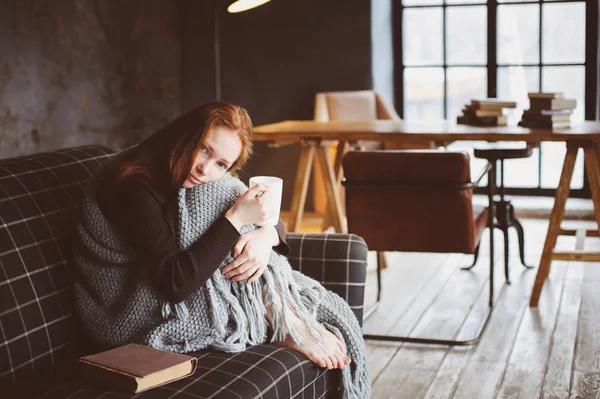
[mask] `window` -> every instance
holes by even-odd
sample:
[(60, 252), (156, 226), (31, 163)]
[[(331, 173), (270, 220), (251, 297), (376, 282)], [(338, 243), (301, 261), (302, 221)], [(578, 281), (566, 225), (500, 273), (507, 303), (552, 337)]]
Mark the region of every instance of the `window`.
[[(573, 122), (582, 121), (596, 106), (596, 96), (586, 96), (586, 80), (596, 73), (598, 8), (590, 12), (593, 3), (580, 0), (533, 0), (527, 1), (505, 0), (403, 0), (395, 3), (396, 101), (400, 115), (406, 119), (455, 119), (464, 105), (474, 98), (494, 97), (517, 101), (518, 108), (507, 113), (509, 124), (517, 124), (523, 109), (528, 109), (527, 91), (563, 91), (566, 97), (577, 99), (577, 107), (572, 117)], [(506, 162), (505, 183), (512, 194), (551, 195), (558, 183), (564, 155), (566, 149), (564, 143), (543, 143), (530, 158)], [(576, 196), (589, 196), (589, 191), (584, 176), (583, 158), (579, 156), (572, 183), (572, 194)], [(474, 143), (455, 143), (455, 147), (472, 148)], [(596, 16), (592, 24), (585, 16), (589, 14)], [(591, 81), (597, 86), (597, 75)], [(586, 71), (586, 66), (591, 66), (594, 71)]]

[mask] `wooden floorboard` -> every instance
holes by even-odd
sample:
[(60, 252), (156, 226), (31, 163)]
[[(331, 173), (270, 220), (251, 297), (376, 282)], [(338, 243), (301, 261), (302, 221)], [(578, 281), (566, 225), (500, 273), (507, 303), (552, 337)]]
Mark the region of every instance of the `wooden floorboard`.
[[(449, 347), (367, 341), (367, 347), (373, 398), (600, 398), (600, 263), (554, 262), (548, 279), (544, 287), (538, 308), (529, 308), (528, 304), (536, 269), (528, 270), (520, 265), (516, 235), (512, 231), (510, 239), (510, 268), (512, 284), (504, 284), (503, 250), (501, 234), (495, 233), (495, 303), (490, 322), (480, 342), (472, 347)], [(388, 258), (388, 268), (383, 271), (383, 294), (379, 309), (363, 324), (366, 333), (420, 336), (449, 339), (470, 339), (478, 333), (488, 311), (489, 258), (488, 239), (484, 236), (478, 265), (470, 271), (461, 271), (460, 267), (472, 263), (472, 256), (453, 254), (391, 253)], [(524, 219), (527, 263), (537, 266), (541, 255), (547, 224), (544, 220)], [(374, 301), (376, 286), (374, 254), (371, 254), (367, 285), (367, 303)], [(558, 246), (572, 249), (574, 237), (560, 238)], [(569, 222), (568, 227), (589, 227), (589, 222)], [(600, 238), (596, 243), (585, 248), (600, 247)]]
[(573, 372), (571, 380), (571, 392), (573, 397), (582, 398), (600, 398), (600, 291), (598, 274), (599, 263), (589, 263), (585, 265), (584, 278), (582, 286), (582, 300), (579, 315)]
[(577, 329), (581, 299), (584, 266), (583, 262), (571, 262), (568, 267), (555, 328), (551, 341), (543, 384), (541, 397), (545, 399), (558, 399), (568, 397), (577, 335)]

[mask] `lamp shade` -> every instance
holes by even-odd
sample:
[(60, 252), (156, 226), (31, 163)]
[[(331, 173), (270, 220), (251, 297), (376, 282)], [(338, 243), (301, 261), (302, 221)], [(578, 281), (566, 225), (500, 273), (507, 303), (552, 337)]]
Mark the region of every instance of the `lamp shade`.
[(238, 0), (228, 6), (227, 11), (230, 13), (236, 13), (241, 12), (257, 7), (266, 3), (271, 0)]

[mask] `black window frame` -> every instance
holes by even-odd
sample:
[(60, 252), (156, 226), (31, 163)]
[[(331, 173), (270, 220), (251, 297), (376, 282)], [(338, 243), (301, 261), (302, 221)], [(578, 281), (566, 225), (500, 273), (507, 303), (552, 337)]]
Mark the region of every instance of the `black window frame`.
[[(581, 3), (583, 0), (557, 0), (553, 1), (537, 0), (516, 1), (508, 3), (500, 3), (496, 0), (490, 0), (466, 4), (446, 4), (446, 0), (442, 4), (430, 5), (414, 5), (406, 6), (402, 4), (402, 0), (393, 0), (392, 6), (393, 24), (394, 72), (394, 92), (395, 106), (400, 117), (404, 118), (404, 73), (406, 69), (418, 67), (430, 67), (443, 68), (444, 76), (444, 89), (443, 108), (444, 118), (447, 118), (448, 85), (447, 76), (448, 68), (446, 50), (447, 43), (446, 36), (446, 16), (448, 8), (482, 6), (487, 6), (487, 61), (486, 65), (487, 73), (487, 96), (491, 98), (497, 98), (497, 80), (499, 67), (518, 66), (537, 66), (539, 70), (539, 87), (542, 88), (542, 66), (562, 66), (583, 65), (578, 63), (542, 63), (542, 4), (573, 3)], [(497, 18), (498, 6), (507, 4), (539, 4), (539, 27), (540, 31), (539, 50), (540, 58), (538, 63), (508, 64), (498, 64), (497, 57)], [(443, 63), (439, 65), (413, 66), (405, 67), (403, 57), (403, 44), (402, 25), (403, 13), (406, 8), (442, 8), (442, 41)], [(585, 68), (585, 105), (584, 114), (585, 120), (597, 120), (599, 105), (599, 59), (600, 55), (599, 46), (599, 0), (584, 0), (586, 8), (586, 36), (585, 59), (583, 64)], [(538, 159), (538, 187), (507, 187), (504, 191), (509, 195), (554, 196), (556, 188), (541, 188), (542, 156), (541, 147)], [(591, 198), (587, 174), (584, 170), (583, 188), (571, 189), (571, 197), (580, 198)], [(468, 64), (453, 64), (449, 67), (482, 67), (482, 65)], [(478, 187), (476, 193), (487, 193), (486, 187)]]

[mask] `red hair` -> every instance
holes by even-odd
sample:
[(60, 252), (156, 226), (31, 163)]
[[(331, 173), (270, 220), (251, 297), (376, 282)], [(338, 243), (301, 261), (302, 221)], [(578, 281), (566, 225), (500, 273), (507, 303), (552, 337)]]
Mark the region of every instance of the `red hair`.
[(246, 110), (240, 107), (227, 102), (213, 101), (202, 105), (175, 120), (132, 149), (126, 161), (119, 166), (117, 173), (117, 179), (125, 178), (136, 173), (141, 173), (153, 177), (150, 166), (164, 161), (170, 175), (171, 185), (174, 189), (180, 187), (187, 178), (189, 174), (195, 158), (206, 135), (211, 130), (219, 127), (237, 131), (242, 143), (241, 154), (227, 171), (235, 175), (248, 160), (252, 153), (252, 122)]

